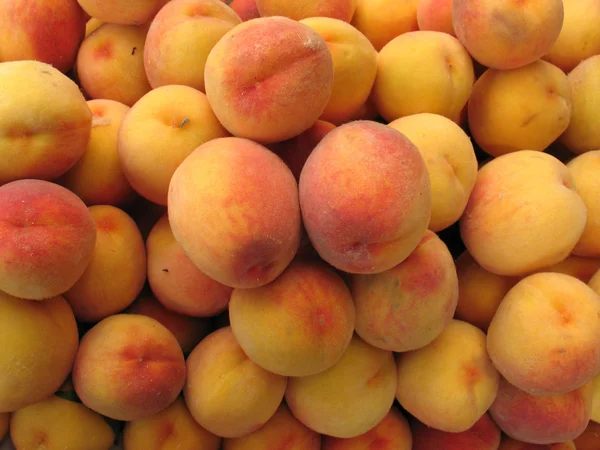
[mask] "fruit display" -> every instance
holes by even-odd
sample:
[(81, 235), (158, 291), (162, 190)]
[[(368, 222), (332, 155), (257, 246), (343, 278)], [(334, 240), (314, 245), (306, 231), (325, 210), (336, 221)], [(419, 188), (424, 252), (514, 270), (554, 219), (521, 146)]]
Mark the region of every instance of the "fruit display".
[(3, 0), (0, 4), (0, 342), (0, 450), (600, 450), (600, 0)]

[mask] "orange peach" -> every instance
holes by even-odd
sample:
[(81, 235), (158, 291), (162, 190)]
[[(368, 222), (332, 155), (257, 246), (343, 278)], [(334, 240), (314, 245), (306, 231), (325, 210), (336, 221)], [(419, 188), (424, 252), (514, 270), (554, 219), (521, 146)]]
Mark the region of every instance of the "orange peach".
[(93, 217), (84, 204), (77, 196), (62, 186), (46, 181), (29, 179), (10, 182), (0, 187), (0, 290), (17, 297), (40, 300), (62, 294), (71, 288), (83, 274), (93, 255), (97, 232)]
[(68, 376), (71, 370), (78, 346), (78, 333), (76, 321), (66, 300), (60, 296), (40, 302), (29, 301), (12, 297), (0, 291), (0, 326), (2, 342), (0, 349), (0, 365), (4, 368), (0, 382), (0, 413), (12, 412), (40, 401), (56, 392)]
[(90, 16), (109, 23), (127, 25), (138, 25), (148, 23), (156, 14), (169, 0), (129, 0), (126, 2), (119, 0), (77, 0), (86, 13)]
[(294, 257), (299, 247), (301, 232), (301, 220), (297, 184), (290, 170), (280, 158), (261, 145), (246, 139), (232, 137), (212, 140), (198, 147), (177, 169), (170, 184), (168, 202), (168, 215), (171, 228), (177, 242), (198, 268), (211, 278), (227, 286), (243, 288), (257, 287), (269, 283), (282, 273)]
[(172, 0), (161, 9), (152, 22), (147, 37), (144, 52), (144, 65), (150, 84), (154, 88), (167, 85), (185, 85), (205, 92), (204, 70), (208, 56), (215, 44), (229, 31), (242, 21), (234, 10), (219, 0)]
[(126, 314), (117, 314), (104, 319), (95, 325), (82, 337), (73, 368), (72, 379), (76, 394), (87, 407), (109, 418), (124, 421), (137, 420), (152, 416), (167, 407), (175, 400), (182, 390), (186, 376), (184, 356), (177, 340), (169, 330), (154, 319), (142, 315)]
[(124, 173), (132, 187), (142, 196), (155, 203), (166, 206), (170, 180), (176, 169), (193, 150), (205, 142), (228, 135), (215, 116), (205, 95), (201, 92), (188, 86), (178, 85), (170, 85), (154, 89), (142, 97), (127, 113), (120, 127), (118, 139), (118, 153)]
[(283, 16), (298, 21), (308, 18), (332, 18), (347, 22), (351, 21), (355, 8), (355, 0), (322, 0), (317, 2), (313, 1), (294, 1), (292, 2), (284, 0), (256, 0), (256, 6), (261, 17), (274, 16)]
[(151, 89), (144, 67), (144, 48), (148, 25), (122, 25), (111, 23), (104, 23), (84, 39), (77, 54), (76, 68), (77, 78), (80, 85), (89, 98), (113, 100), (131, 106)]
[(321, 434), (339, 438), (354, 438), (368, 432), (383, 420), (390, 410), (394, 401), (394, 395), (396, 388), (396, 367), (392, 352), (373, 347), (355, 335), (343, 355), (331, 368), (314, 375), (303, 377), (293, 377), (289, 379), (285, 396), (287, 404), (295, 417), (308, 427)]
[(475, 80), (472, 60), (467, 51), (456, 38), (446, 33), (435, 31), (416, 31), (403, 34), (395, 38), (383, 47), (378, 54), (378, 67), (372, 95), (378, 111), (385, 120), (389, 122), (405, 116), (421, 113), (439, 114), (457, 122), (464, 107), (467, 103)]
[(192, 351), (187, 360), (187, 379), (184, 389), (185, 401), (195, 421), (211, 433), (226, 438), (238, 438), (256, 431), (268, 422), (275, 414), (283, 399), (288, 378), (265, 371), (249, 359), (237, 342), (230, 327), (224, 327), (210, 334)]
[(574, 187), (572, 176), (566, 166), (553, 156), (538, 151), (521, 150), (495, 158), (480, 168), (475, 185), (464, 213), (460, 220), (460, 234), (467, 249), (476, 261), (485, 269), (498, 275), (522, 276), (561, 262), (570, 254), (583, 233), (587, 215), (585, 203)]
[(584, 283), (573, 276), (557, 273), (541, 272), (523, 278), (504, 297), (488, 329), (487, 346), (489, 354), (499, 372), (512, 384), (524, 391), (534, 395), (558, 395), (577, 389), (593, 378), (600, 370), (600, 296)]
[(179, 397), (170, 405), (161, 411), (147, 418), (127, 422), (124, 427), (122, 445), (124, 450), (165, 450), (173, 448), (180, 450), (220, 450), (221, 438), (207, 431), (195, 422), (185, 404), (183, 398)]
[(420, 30), (426, 30), (444, 32), (453, 36), (455, 35), (452, 18), (452, 6), (453, 0), (420, 0), (417, 9), (417, 21)]
[(481, 330), (465, 322), (453, 320), (433, 342), (426, 346), (416, 350), (398, 354), (397, 359), (398, 372), (396, 397), (402, 407), (415, 418), (427, 426), (451, 433), (461, 433), (467, 431), (477, 423), (492, 404), (496, 396), (500, 377), (486, 351), (486, 336)]
[(251, 360), (266, 370), (285, 376), (302, 377), (322, 372), (333, 366), (343, 355), (353, 336), (355, 320), (355, 310), (350, 292), (343, 280), (326, 264), (308, 261), (294, 260), (277, 279), (267, 285), (251, 289), (234, 289), (229, 306), (229, 314), (232, 331), (241, 347)]
[[(71, 168), (85, 152), (92, 129), (92, 113), (77, 85), (69, 78), (50, 65), (37, 61), (15, 61), (0, 63), (0, 85), (4, 91), (3, 100), (0, 106), (0, 115), (3, 119), (0, 125), (0, 151), (2, 155), (0, 162), (0, 185), (16, 180), (30, 178), (53, 180)], [(2, 5), (15, 3), (2, 1)]]
[[(573, 441), (569, 441), (545, 445), (533, 444), (520, 441), (512, 439), (507, 437), (503, 439), (500, 446), (497, 450), (576, 450), (576, 446)], [(580, 450), (578, 445), (577, 450)], [(593, 448), (596, 450), (596, 447)]]
[(277, 142), (294, 137), (311, 127), (324, 111), (332, 92), (334, 77), (332, 57), (325, 41), (317, 32), (305, 24), (283, 17), (263, 17), (240, 24), (226, 33), (213, 48), (206, 61), (205, 84), (207, 97), (218, 119), (229, 132), (238, 137), (247, 138), (264, 144)]
[(590, 421), (584, 432), (573, 440), (574, 445), (566, 450), (597, 450), (600, 446), (600, 423)]
[(533, 62), (549, 52), (558, 38), (563, 24), (564, 13), (562, 0), (545, 0), (533, 2), (505, 0), (499, 2), (495, 0), (454, 0), (452, 7), (453, 26), (457, 36), (475, 60), (488, 67), (502, 70), (518, 68)]
[(352, 295), (356, 306), (356, 332), (367, 342), (376, 347), (397, 352), (403, 352), (418, 349), (432, 342), (444, 329), (452, 319), (456, 308), (459, 291), (456, 271), (453, 259), (445, 243), (434, 233), (427, 230), (420, 243), (408, 258), (393, 268), (381, 273), (366, 275), (353, 275), (350, 283)]
[(0, 413), (0, 442), (7, 436), (9, 425), (10, 414), (8, 413)]
[(248, 21), (260, 17), (256, 3), (256, 0), (231, 0), (228, 4), (238, 15), (242, 21)]

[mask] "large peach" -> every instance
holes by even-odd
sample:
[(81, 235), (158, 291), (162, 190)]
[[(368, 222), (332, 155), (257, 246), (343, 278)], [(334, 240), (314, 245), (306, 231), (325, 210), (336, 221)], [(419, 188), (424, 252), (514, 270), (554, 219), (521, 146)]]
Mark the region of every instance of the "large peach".
[(144, 24), (150, 21), (156, 14), (169, 0), (129, 0), (126, 2), (119, 0), (77, 0), (84, 10), (90, 16), (109, 23), (128, 25), (137, 25)]
[(112, 419), (126, 421), (137, 420), (152, 416), (167, 407), (175, 400), (182, 390), (186, 377), (184, 356), (178, 342), (171, 332), (157, 321), (146, 316), (130, 314), (117, 314), (104, 319), (94, 326), (82, 337), (73, 368), (72, 379), (75, 392), (84, 404), (93, 410)]
[(453, 36), (455, 36), (455, 34), (452, 17), (452, 5), (454, 0), (421, 0), (418, 2), (417, 13), (417, 21), (420, 30), (426, 30), (444, 32)]
[(405, 259), (417, 247), (429, 224), (431, 213), (431, 196), (429, 175), (423, 158), (415, 145), (399, 132), (385, 125), (370, 121), (355, 121), (340, 126), (328, 133), (315, 148), (306, 161), (300, 176), (299, 191), (303, 222), (314, 248), (324, 260), (338, 269), (352, 273), (373, 273), (382, 272), (395, 266)]
[(322, 0), (317, 2), (309, 0), (300, 1), (272, 0), (256, 0), (256, 6), (261, 17), (272, 16), (283, 16), (298, 21), (308, 18), (331, 18), (347, 22), (350, 22), (355, 10), (355, 0)]
[(241, 24), (226, 33), (213, 48), (206, 61), (205, 75), (205, 86), (208, 99), (217, 117), (229, 132), (238, 137), (247, 138), (262, 143), (272, 143), (292, 138), (309, 128), (321, 115), (330, 99), (334, 78), (332, 57), (324, 39), (314, 30), (306, 25), (284, 17), (262, 17)]

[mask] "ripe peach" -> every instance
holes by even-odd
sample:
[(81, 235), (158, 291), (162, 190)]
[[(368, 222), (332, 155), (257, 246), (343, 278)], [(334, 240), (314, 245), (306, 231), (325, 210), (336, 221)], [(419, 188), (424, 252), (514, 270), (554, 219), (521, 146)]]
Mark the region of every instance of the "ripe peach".
[(225, 34), (213, 48), (206, 61), (205, 84), (207, 97), (216, 115), (225, 128), (234, 135), (263, 143), (279, 142), (296, 136), (312, 126), (324, 111), (332, 92), (334, 73), (332, 58), (325, 41), (316, 31), (306, 25), (284, 17), (263, 17), (240, 24)]
[(260, 17), (256, 3), (256, 0), (231, 0), (228, 4), (230, 8), (234, 10), (238, 15), (243, 22)]
[(431, 213), (431, 199), (429, 175), (423, 158), (415, 145), (399, 132), (385, 125), (370, 121), (355, 121), (340, 126), (328, 133), (315, 148), (308, 158), (300, 176), (299, 191), (303, 222), (314, 248), (324, 260), (338, 269), (352, 273), (373, 273), (382, 272), (395, 266), (405, 259), (417, 247), (427, 228)]
[(574, 445), (566, 450), (597, 450), (600, 446), (600, 423), (590, 421), (584, 432), (573, 440)]
[(398, 376), (396, 397), (402, 407), (423, 424), (445, 432), (456, 433), (465, 432), (476, 424), (491, 405), (495, 399), (500, 378), (486, 351), (486, 336), (481, 330), (465, 322), (453, 320), (433, 342), (422, 348), (397, 355)]
[[(271, 419), (281, 404), (286, 388), (287, 378), (264, 370), (249, 359), (237, 342), (229, 326), (213, 332), (198, 344), (187, 359), (187, 379), (184, 389), (185, 401), (195, 421), (211, 433), (226, 438), (238, 438), (249, 434), (259, 429)], [(246, 395), (240, 396), (240, 391)]]
[(455, 36), (452, 17), (452, 8), (453, 0), (421, 0), (418, 2), (417, 13), (417, 21), (420, 30), (426, 30), (444, 32), (453, 36)]
[[(502, 441), (498, 450), (576, 450), (575, 445), (573, 441), (569, 441), (544, 445), (533, 444), (515, 440), (507, 437), (502, 440)], [(580, 450), (578, 446), (577, 450)], [(594, 450), (597, 448), (594, 446)]]
[(109, 23), (127, 25), (138, 25), (148, 23), (156, 14), (169, 0), (129, 0), (126, 2), (119, 0), (77, 0), (86, 13), (90, 16)]
[(157, 321), (146, 316), (130, 314), (117, 314), (104, 319), (94, 326), (82, 337), (73, 368), (72, 379), (75, 391), (83, 403), (91, 409), (111, 419), (126, 421), (137, 420), (152, 416), (165, 408), (173, 402), (181, 392), (186, 377), (184, 356), (178, 342), (171, 332)]
[(317, 2), (311, 1), (296, 1), (292, 2), (284, 0), (256, 0), (256, 6), (261, 17), (272, 16), (283, 16), (298, 21), (308, 18), (331, 18), (347, 22), (350, 22), (355, 10), (355, 0), (322, 0)]
[[(15, 61), (0, 63), (0, 84), (4, 93), (0, 109), (0, 115), (3, 119), (0, 125), (0, 150), (3, 156), (0, 162), (0, 185), (20, 179), (30, 178), (53, 180), (71, 168), (85, 152), (91, 132), (92, 124), (92, 113), (77, 85), (69, 78), (50, 65), (37, 61)], [(1, 2), (2, 5), (11, 4), (15, 2)]]

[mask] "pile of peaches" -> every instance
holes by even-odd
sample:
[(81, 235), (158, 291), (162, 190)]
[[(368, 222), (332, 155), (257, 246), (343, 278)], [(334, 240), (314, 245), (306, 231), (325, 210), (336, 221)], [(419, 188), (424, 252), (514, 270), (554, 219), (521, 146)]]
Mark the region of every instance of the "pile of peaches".
[(600, 450), (600, 4), (599, 0), (4, 0), (0, 4), (0, 411), (0, 438), (14, 449), (123, 450)]

